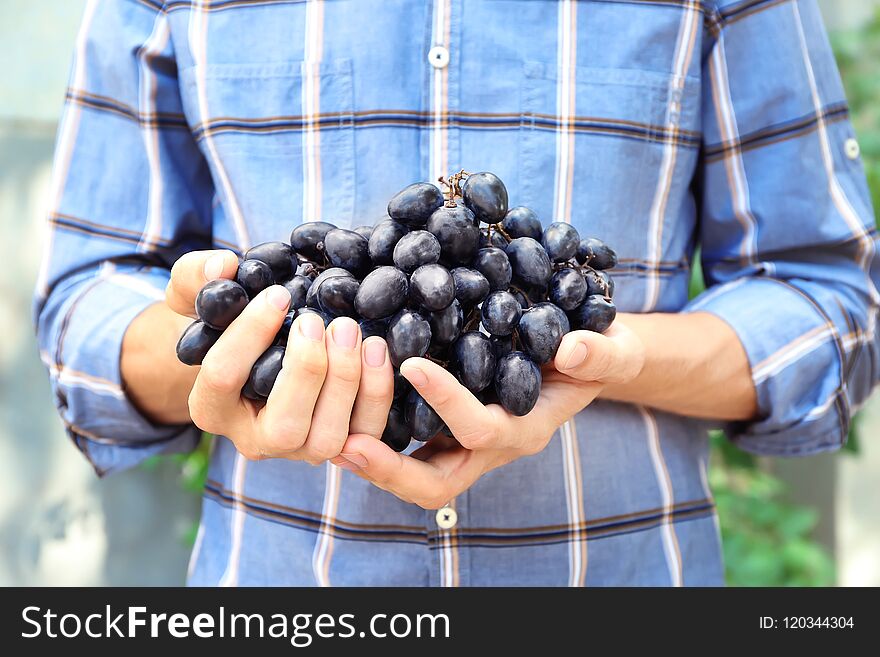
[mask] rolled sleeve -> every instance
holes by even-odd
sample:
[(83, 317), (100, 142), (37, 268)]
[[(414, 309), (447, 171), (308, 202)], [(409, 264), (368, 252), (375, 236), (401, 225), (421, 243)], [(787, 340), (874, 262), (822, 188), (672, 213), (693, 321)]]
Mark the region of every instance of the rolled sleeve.
[(95, 271), (72, 279), (51, 296), (41, 315), (41, 355), (49, 371), (56, 404), (68, 433), (100, 475), (129, 467), (154, 454), (189, 451), (194, 447), (200, 434), (193, 425), (162, 426), (152, 423), (137, 410), (125, 393), (120, 368), (120, 357), (124, 335), (132, 321), (149, 306), (162, 300), (168, 277), (167, 270), (107, 264)]

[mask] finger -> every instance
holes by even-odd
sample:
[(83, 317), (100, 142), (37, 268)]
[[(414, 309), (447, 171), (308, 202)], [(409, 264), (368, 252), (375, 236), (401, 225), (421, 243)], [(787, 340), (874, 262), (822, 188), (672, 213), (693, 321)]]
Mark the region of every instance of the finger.
[(628, 381), (635, 377), (641, 369), (643, 361), (643, 347), (640, 342), (630, 330), (621, 324), (613, 324), (604, 334), (583, 330), (574, 331), (564, 335), (553, 364), (559, 372), (582, 381), (593, 381), (605, 383), (620, 383)]
[(380, 438), (384, 430), (393, 397), (394, 376), (385, 341), (379, 337), (373, 336), (363, 341), (362, 350), (361, 378), (350, 421), (348, 433), (365, 434)]
[(314, 409), (324, 383), (327, 370), (327, 356), (325, 344), (325, 331), (323, 321), (317, 314), (307, 313), (297, 317), (291, 327), (282, 367), (259, 417), (260, 429), (260, 447), (265, 453), (277, 456), (289, 455), (303, 446), (307, 439), (312, 422)]
[(348, 435), (348, 428), (361, 374), (361, 334), (357, 322), (347, 317), (339, 317), (332, 321), (326, 332), (327, 373), (313, 412), (311, 425), (304, 449), (304, 458), (313, 463), (320, 463), (338, 455)]
[(199, 291), (208, 281), (220, 278), (234, 279), (238, 265), (238, 258), (231, 250), (206, 250), (187, 253), (177, 260), (172, 267), (171, 278), (166, 288), (166, 304), (178, 314), (195, 317), (194, 303)]
[(232, 417), (242, 410), (240, 392), (247, 380), (254, 362), (271, 345), (287, 311), (290, 300), (290, 293), (281, 286), (271, 286), (256, 296), (222, 334), (205, 357), (189, 398), (191, 416), (196, 425), (207, 431), (216, 431), (210, 426), (216, 426), (224, 418)]
[[(476, 460), (474, 453), (459, 447), (446, 452), (445, 459), (439, 463), (432, 461), (421, 461), (395, 452), (385, 444), (364, 433), (349, 436), (339, 457), (333, 459), (334, 463), (357, 474), (379, 487), (406, 501), (428, 509), (440, 508), (473, 483), (479, 475), (473, 476), (475, 470), (474, 465), (469, 465), (469, 460)], [(454, 473), (465, 474), (464, 479)]]
[(498, 406), (485, 406), (449, 372), (437, 364), (422, 358), (409, 358), (401, 364), (400, 372), (445, 422), (450, 431), (463, 446), (469, 449), (483, 449), (500, 447), (505, 433), (502, 429), (506, 422), (505, 415)]

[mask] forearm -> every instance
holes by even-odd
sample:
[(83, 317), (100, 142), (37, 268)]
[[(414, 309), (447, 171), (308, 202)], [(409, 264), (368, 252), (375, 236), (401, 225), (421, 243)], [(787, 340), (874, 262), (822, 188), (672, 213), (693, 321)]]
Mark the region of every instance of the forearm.
[(162, 302), (149, 307), (131, 323), (124, 336), (121, 358), (121, 371), (126, 393), (138, 409), (151, 420), (160, 424), (181, 424), (190, 422), (188, 397), (199, 368), (186, 366), (177, 360), (175, 347), (181, 333), (191, 320), (175, 313)]
[(606, 386), (600, 397), (614, 400), (636, 403), (687, 416), (728, 420), (750, 420), (757, 414), (756, 395), (746, 354), (734, 331), (724, 321), (709, 313), (658, 314), (621, 314), (618, 318), (637, 334), (645, 346), (645, 363), (641, 372), (631, 383)]

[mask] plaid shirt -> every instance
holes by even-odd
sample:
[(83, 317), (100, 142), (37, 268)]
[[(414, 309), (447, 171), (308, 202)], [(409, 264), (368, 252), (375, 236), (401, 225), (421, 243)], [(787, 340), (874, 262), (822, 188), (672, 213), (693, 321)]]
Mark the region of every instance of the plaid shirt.
[[(41, 348), (68, 433), (101, 473), (128, 468), (149, 455), (191, 449), (200, 434), (193, 426), (155, 426), (137, 412), (122, 389), (118, 358), (125, 328), (146, 306), (161, 301), (172, 262), (187, 250), (226, 247), (240, 252), (255, 243), (285, 238), (298, 221), (325, 219), (346, 227), (375, 221), (394, 192), (409, 183), (461, 169), (495, 171), (507, 182), (513, 203), (532, 206), (545, 221), (566, 220), (618, 249), (616, 304), (626, 312), (712, 312), (733, 326), (746, 350), (757, 390), (760, 420), (726, 427), (730, 439), (759, 454), (794, 455), (835, 449), (845, 441), (852, 411), (867, 398), (878, 376), (876, 260), (874, 219), (841, 84), (815, 2), (808, 1), (355, 0), (93, 0), (88, 4), (77, 45), (57, 149), (45, 261), (38, 284), (36, 310)], [(723, 582), (717, 521), (706, 475), (708, 423), (636, 406), (598, 401), (561, 427), (545, 451), (492, 472), (453, 502), (458, 523), (442, 530), (434, 513), (410, 505), (331, 465), (317, 467), (281, 460), (247, 462), (222, 437), (215, 443), (190, 581), (195, 584), (374, 585), (697, 585)], [(688, 303), (691, 263), (698, 245), (710, 290)]]

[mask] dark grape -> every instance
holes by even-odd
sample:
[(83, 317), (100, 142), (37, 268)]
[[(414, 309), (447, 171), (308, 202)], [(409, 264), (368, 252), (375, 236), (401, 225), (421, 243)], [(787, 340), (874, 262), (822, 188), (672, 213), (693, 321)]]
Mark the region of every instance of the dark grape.
[(587, 286), (586, 296), (599, 295), (611, 297), (613, 293), (613, 288), (611, 284), (611, 279), (602, 271), (597, 271), (589, 269), (585, 269), (582, 274)]
[(510, 413), (516, 416), (524, 416), (533, 409), (539, 398), (542, 380), (540, 369), (527, 355), (520, 351), (513, 351), (502, 358), (496, 365), (495, 382), (495, 391), (502, 406)]
[(578, 263), (588, 265), (597, 270), (603, 270), (615, 267), (618, 263), (618, 259), (616, 253), (602, 241), (595, 238), (587, 238), (580, 241), (576, 255)]
[(484, 248), (495, 247), (504, 250), (508, 244), (508, 240), (502, 235), (498, 231), (489, 228), (480, 231), (479, 248)]
[(441, 310), (430, 313), (429, 320), (433, 343), (437, 345), (447, 345), (455, 341), (461, 332), (463, 324), (463, 313), (459, 301), (455, 298), (449, 306)]
[(250, 373), (249, 380), (252, 390), (261, 397), (268, 397), (279, 373), (282, 367), (282, 363), (285, 352), (285, 348), (280, 346), (273, 346), (268, 349), (257, 359), (252, 368)]
[(451, 273), (454, 281), (456, 298), (464, 308), (469, 308), (483, 301), (489, 293), (490, 289), (489, 282), (483, 274), (475, 270), (462, 267), (453, 269)]
[(222, 333), (210, 327), (202, 321), (197, 320), (186, 328), (179, 339), (176, 348), (177, 357), (183, 363), (190, 366), (201, 365), (204, 358), (208, 351), (215, 343)]
[(477, 331), (469, 331), (462, 334), (452, 346), (450, 367), (464, 386), (474, 394), (486, 388), (492, 381), (495, 373), (496, 358), (492, 343), (489, 338)]
[(341, 267), (360, 277), (370, 270), (371, 262), (369, 253), (368, 240), (362, 236), (352, 231), (337, 228), (327, 232), (324, 239), (324, 252), (333, 267)]
[(461, 186), (463, 202), (473, 213), (479, 221), (491, 224), (501, 222), (508, 211), (508, 195), (506, 187), (496, 175), (488, 172), (482, 172), (469, 175)]
[(396, 452), (400, 452), (407, 448), (410, 443), (410, 430), (405, 418), (404, 412), (399, 408), (392, 406), (388, 414), (386, 425), (380, 440)]
[(309, 313), (313, 313), (321, 317), (324, 323), (325, 328), (330, 324), (333, 319), (333, 316), (326, 312), (318, 308), (306, 307), (297, 310), (297, 317)]
[(512, 277), (512, 271), (509, 259), (504, 251), (498, 248), (490, 247), (479, 250), (472, 266), (481, 273), (487, 280), (491, 290), (507, 290), (510, 284)]
[(440, 257), (441, 247), (435, 236), (430, 232), (422, 230), (415, 230), (403, 236), (396, 245), (393, 252), (393, 260), (396, 267), (409, 274), (422, 265), (437, 263)]
[(355, 299), (360, 287), (357, 279), (345, 277), (333, 277), (328, 279), (319, 287), (316, 297), (318, 306), (327, 313), (334, 316), (344, 316), (353, 317), (355, 313)]
[(390, 316), (402, 307), (408, 297), (408, 282), (405, 274), (395, 267), (387, 266), (382, 266), (369, 273), (363, 280), (354, 301), (355, 308), (360, 315), (368, 319), (376, 319)]
[(427, 223), (426, 229), (436, 237), (441, 247), (441, 257), (443, 261), (452, 265), (466, 264), (472, 261), (479, 247), (480, 233), (477, 222), (472, 212), (463, 206), (457, 205), (451, 208), (444, 205), (437, 209), (431, 216)]
[(248, 297), (244, 288), (234, 281), (226, 279), (217, 279), (207, 282), (197, 296), (195, 303), (195, 309), (199, 318), (210, 327), (221, 331), (227, 328), (232, 322), (244, 309), (248, 302)]
[(555, 262), (564, 262), (570, 260), (576, 255), (580, 239), (579, 235), (576, 229), (569, 224), (562, 222), (553, 222), (544, 231), (542, 239), (542, 243), (550, 259)]
[(405, 405), (405, 417), (412, 439), (422, 442), (426, 441), (438, 434), (445, 424), (435, 410), (413, 389), (407, 397)]
[(411, 357), (421, 357), (426, 354), (431, 342), (431, 331), (429, 322), (415, 312), (408, 310), (402, 310), (390, 320), (386, 336), (386, 340), (391, 361), (394, 367), (399, 367), (402, 362)]
[(412, 387), (408, 380), (397, 370), (395, 368), (394, 375), (394, 388), (393, 397), (395, 401), (407, 398), (406, 397), (412, 389)]
[(256, 260), (264, 262), (271, 268), (274, 281), (279, 281), (290, 277), (293, 272), (293, 259), (294, 253), (289, 244), (278, 241), (259, 244), (250, 248), (244, 255), (244, 260)]
[(428, 264), (420, 267), (413, 272), (410, 279), (410, 296), (413, 302), (429, 311), (436, 311), (448, 307), (455, 298), (455, 284), (452, 276), (446, 268), (438, 264)]
[(313, 308), (319, 307), (317, 300), (317, 294), (321, 286), (328, 279), (337, 277), (350, 278), (354, 278), (353, 274), (342, 268), (335, 267), (324, 270), (316, 277), (307, 291), (306, 296), (306, 306)]
[(242, 389), (241, 394), (244, 397), (253, 401), (260, 402), (265, 402), (267, 396), (264, 396), (257, 394), (253, 387), (253, 385), (250, 377), (249, 377)]
[(394, 248), (398, 242), (409, 230), (406, 226), (390, 219), (381, 221), (374, 227), (368, 243), (368, 248), (371, 259), (374, 265), (389, 265), (393, 264), (393, 254)]
[(543, 246), (537, 241), (530, 237), (522, 237), (512, 240), (507, 246), (506, 251), (512, 270), (513, 276), (518, 280), (533, 286), (546, 286), (552, 275), (551, 262)]
[(239, 265), (235, 279), (245, 290), (249, 298), (252, 299), (263, 290), (274, 283), (274, 279), (271, 267), (260, 260), (253, 259), (242, 261)]
[(512, 334), (517, 325), (523, 312), (522, 308), (518, 300), (511, 293), (504, 291), (496, 291), (489, 294), (481, 308), (481, 321), (486, 330), (494, 336), (507, 336)]
[(289, 333), (293, 323), (298, 313), (298, 309), (291, 309), (286, 315), (282, 323), (282, 325), (275, 337), (274, 344), (280, 346), (286, 346), (289, 338)]
[(331, 230), (336, 229), (335, 225), (325, 222), (308, 222), (300, 225), (293, 229), (290, 238), (290, 242), (292, 249), (301, 255), (318, 262), (323, 262), (323, 243), (325, 235)]
[(587, 295), (587, 283), (580, 272), (570, 268), (566, 268), (555, 273), (551, 279), (549, 295), (551, 301), (557, 306), (566, 311), (570, 311), (582, 303)]
[(411, 227), (420, 227), (425, 225), (433, 212), (442, 205), (444, 201), (442, 193), (436, 186), (430, 183), (422, 182), (409, 185), (393, 197), (388, 204), (387, 212), (392, 219)]
[(490, 340), (496, 361), (500, 360), (500, 359), (515, 350), (514, 348), (512, 336), (496, 337), (498, 336), (490, 336)]
[(502, 223), (502, 227), (509, 236), (514, 239), (516, 238), (529, 237), (537, 241), (542, 240), (543, 228), (536, 214), (530, 208), (519, 206), (510, 209), (504, 218)]
[(530, 305), (529, 299), (522, 290), (514, 288), (510, 288), (510, 292), (514, 297), (520, 304), (523, 310), (529, 308), (531, 304)]
[(361, 333), (364, 340), (370, 337), (376, 336), (384, 339), (386, 335), (388, 323), (387, 319), (361, 319), (359, 322)]
[(616, 316), (616, 306), (602, 295), (592, 295), (587, 297), (583, 304), (569, 314), (572, 328), (576, 330), (587, 330), (602, 333), (611, 325)]
[(373, 228), (373, 226), (364, 225), (353, 228), (352, 231), (360, 235), (369, 241)]
[(287, 289), (291, 296), (290, 308), (297, 309), (305, 306), (307, 294), (312, 284), (312, 280), (306, 276), (298, 274), (281, 284)]
[(533, 361), (540, 365), (548, 362), (554, 358), (563, 337), (569, 327), (569, 323), (564, 314), (550, 302), (541, 302), (524, 312), (517, 328), (517, 333), (522, 344), (523, 350)]

